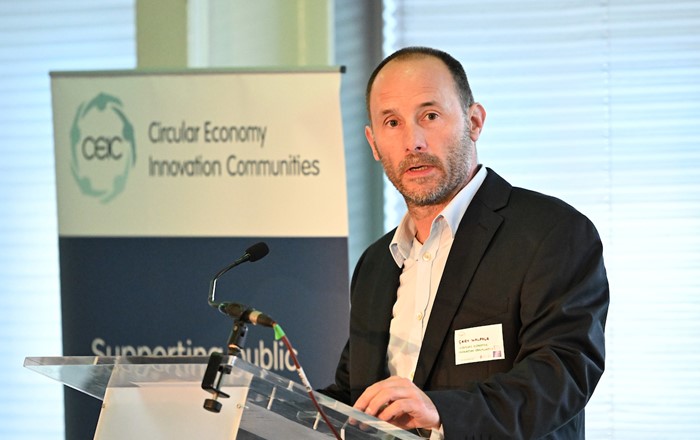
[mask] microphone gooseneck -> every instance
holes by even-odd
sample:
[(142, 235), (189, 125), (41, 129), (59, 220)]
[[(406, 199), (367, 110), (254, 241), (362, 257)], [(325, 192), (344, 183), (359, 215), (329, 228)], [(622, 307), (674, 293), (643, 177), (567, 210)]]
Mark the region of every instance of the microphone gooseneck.
[(217, 280), (228, 271), (241, 264), (248, 261), (254, 262), (264, 257), (268, 254), (269, 250), (268, 246), (263, 242), (259, 242), (249, 247), (242, 256), (229, 265), (218, 272), (211, 281), (210, 285), (208, 301), (209, 305), (227, 316), (234, 318), (233, 328), (227, 344), (229, 354), (238, 354), (245, 342), (247, 331), (247, 324), (251, 323), (257, 325), (271, 327), (276, 323), (273, 319), (249, 306), (237, 303), (223, 302), (224, 303), (217, 302), (215, 298)]
[(254, 262), (263, 258), (269, 253), (269, 249), (266, 243), (260, 242), (249, 247), (242, 256), (229, 265), (218, 272), (213, 278), (210, 285), (208, 300), (210, 307), (219, 308), (220, 304), (215, 302), (215, 293), (217, 280), (231, 269), (247, 261)]

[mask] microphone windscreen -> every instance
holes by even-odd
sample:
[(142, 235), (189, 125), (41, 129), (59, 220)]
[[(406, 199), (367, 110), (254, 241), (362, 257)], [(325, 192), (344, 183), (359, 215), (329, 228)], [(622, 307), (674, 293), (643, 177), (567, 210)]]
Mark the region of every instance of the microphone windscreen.
[(269, 249), (265, 242), (259, 242), (249, 247), (246, 252), (249, 256), (249, 261), (253, 262), (258, 260), (264, 257), (269, 253)]

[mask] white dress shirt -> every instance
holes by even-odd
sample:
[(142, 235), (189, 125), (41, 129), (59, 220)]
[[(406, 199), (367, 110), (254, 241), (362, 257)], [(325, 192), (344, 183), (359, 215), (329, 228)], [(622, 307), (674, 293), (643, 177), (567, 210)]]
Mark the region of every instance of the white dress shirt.
[(403, 268), (397, 293), (397, 299), (393, 307), (387, 356), (389, 371), (392, 375), (408, 378), (412, 380), (426, 327), (429, 319), (437, 290), (457, 228), (469, 204), (486, 177), (486, 168), (482, 166), (474, 177), (433, 220), (429, 236), (422, 245), (416, 238), (416, 228), (408, 213), (404, 216), (390, 244), (390, 250), (397, 265)]
[[(487, 175), (486, 168), (482, 166), (470, 181), (433, 220), (428, 238), (421, 244), (416, 237), (416, 227), (407, 212), (399, 225), (390, 244), (390, 251), (397, 265), (402, 268), (396, 301), (393, 307), (387, 355), (388, 368), (391, 375), (413, 379), (423, 339), (436, 294), (458, 226), (466, 210)], [(442, 426), (437, 430), (431, 430), (430, 439), (443, 439)]]

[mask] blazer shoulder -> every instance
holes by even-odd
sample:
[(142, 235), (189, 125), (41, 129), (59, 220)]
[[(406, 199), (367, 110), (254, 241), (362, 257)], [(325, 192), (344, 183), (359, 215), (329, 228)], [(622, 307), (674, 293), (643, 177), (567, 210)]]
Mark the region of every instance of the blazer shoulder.
[(396, 229), (395, 228), (387, 233), (368, 246), (361, 255), (356, 263), (351, 282), (351, 291), (355, 290), (354, 288), (360, 279), (375, 279), (384, 273), (388, 274), (387, 268), (391, 267), (396, 265), (389, 249), (390, 244)]
[(545, 224), (566, 218), (575, 219), (586, 222), (591, 222), (584, 214), (568, 203), (556, 197), (520, 187), (513, 186), (495, 172), (489, 168), (486, 180), (477, 194), (477, 198), (485, 205), (507, 218), (515, 216), (522, 220), (528, 219)]
[(375, 261), (378, 259), (381, 260), (388, 258), (393, 260), (389, 248), (390, 244), (397, 228), (395, 228), (388, 232), (367, 247), (358, 260), (358, 266), (364, 261), (369, 259)]

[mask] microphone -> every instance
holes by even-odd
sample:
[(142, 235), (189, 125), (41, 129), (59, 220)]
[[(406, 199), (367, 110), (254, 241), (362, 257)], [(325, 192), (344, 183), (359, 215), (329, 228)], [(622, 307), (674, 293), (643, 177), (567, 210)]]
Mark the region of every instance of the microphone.
[(269, 252), (268, 246), (263, 242), (259, 242), (249, 247), (242, 256), (216, 274), (210, 284), (210, 290), (208, 302), (210, 306), (217, 309), (224, 314), (237, 319), (243, 322), (269, 327), (273, 327), (275, 322), (272, 318), (265, 314), (243, 304), (226, 302), (218, 304), (215, 300), (216, 283), (221, 276), (231, 269), (247, 261), (254, 262), (264, 258)]
[(265, 257), (269, 253), (269, 249), (265, 242), (259, 242), (249, 247), (245, 252), (245, 254), (240, 258), (245, 260), (246, 256), (248, 261), (254, 262)]
[(218, 308), (219, 304), (215, 303), (215, 292), (217, 280), (224, 274), (231, 269), (247, 261), (254, 262), (263, 258), (269, 253), (269, 249), (265, 242), (259, 242), (249, 247), (242, 256), (233, 262), (233, 263), (221, 270), (215, 275), (210, 284), (209, 297), (208, 302), (211, 307)]

